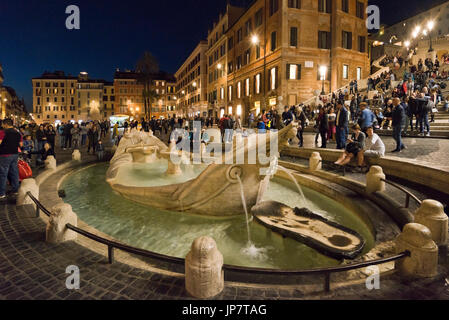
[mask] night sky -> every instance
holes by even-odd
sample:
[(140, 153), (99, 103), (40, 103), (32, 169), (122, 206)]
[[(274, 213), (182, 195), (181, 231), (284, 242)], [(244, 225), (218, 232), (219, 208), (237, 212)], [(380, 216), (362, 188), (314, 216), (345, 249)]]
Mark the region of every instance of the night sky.
[[(15, 88), (19, 96), (25, 98), (28, 110), (32, 108), (32, 95), (31, 78), (39, 76), (45, 71), (63, 70), (75, 76), (81, 71), (86, 71), (93, 77), (112, 81), (115, 68), (133, 69), (137, 60), (144, 51), (150, 51), (159, 61), (161, 70), (174, 73), (200, 40), (207, 38), (207, 31), (225, 8), (227, 0), (173, 0), (169, 1), (135, 0), (0, 0), (0, 62), (4, 68), (5, 85)], [(392, 24), (446, 0), (371, 0), (369, 4), (377, 4), (381, 9), (381, 23)], [(68, 5), (78, 5), (81, 13), (81, 30), (66, 30), (65, 23), (67, 16), (65, 10)], [(232, 0), (236, 2), (246, 0)]]

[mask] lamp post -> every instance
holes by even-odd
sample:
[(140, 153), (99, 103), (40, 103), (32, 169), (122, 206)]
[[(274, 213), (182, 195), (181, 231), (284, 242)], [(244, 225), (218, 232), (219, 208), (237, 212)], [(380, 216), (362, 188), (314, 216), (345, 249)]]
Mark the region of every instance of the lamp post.
[[(258, 36), (257, 35), (253, 35), (251, 38), (251, 42), (257, 49), (257, 45), (258, 47), (260, 43), (260, 40)], [(256, 71), (257, 66), (255, 62), (254, 71)], [(260, 78), (259, 81), (259, 86), (260, 86), (261, 80)], [(256, 82), (256, 74), (254, 78)], [(257, 93), (253, 92), (253, 96), (254, 95)], [(251, 111), (251, 106), (249, 108), (250, 110), (248, 111)], [(259, 88), (259, 94), (260, 92), (260, 87)], [(264, 72), (264, 77), (265, 75), (265, 70)], [(254, 87), (255, 88), (256, 88), (255, 84)], [(254, 107), (255, 108), (256, 108), (255, 104)], [(264, 99), (266, 99), (265, 96)], [(256, 56), (257, 58), (257, 53)], [(265, 63), (264, 66), (265, 68)], [(256, 112), (257, 114), (257, 109)]]
[(327, 70), (327, 66), (322, 65), (319, 69), (322, 82), (322, 90), (321, 95), (325, 96), (323, 95), (327, 94), (325, 92), (324, 84), (326, 76)]
[(432, 46), (432, 40), (431, 33), (435, 25), (435, 22), (432, 20), (430, 20), (427, 24), (427, 28), (429, 36), (429, 48), (428, 52), (433, 52), (434, 50)]

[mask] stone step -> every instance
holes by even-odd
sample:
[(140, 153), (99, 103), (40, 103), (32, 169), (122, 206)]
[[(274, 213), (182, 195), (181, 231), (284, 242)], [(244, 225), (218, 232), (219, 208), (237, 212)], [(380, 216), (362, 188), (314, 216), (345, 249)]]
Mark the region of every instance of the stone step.
[[(445, 131), (435, 130), (431, 129), (430, 136), (430, 138), (445, 138), (449, 138), (449, 130)], [(393, 130), (376, 130), (376, 132), (378, 135), (385, 136), (391, 136), (393, 132), (391, 131)], [(408, 137), (425, 138), (429, 138), (429, 137), (424, 136), (420, 136), (419, 133), (415, 132), (410, 133), (409, 131), (409, 134), (406, 136)]]
[[(443, 130), (437, 130), (432, 127), (431, 128), (431, 133), (430, 138), (443, 138), (444, 139), (449, 138), (449, 129)], [(393, 131), (391, 130), (376, 130), (376, 133), (382, 136), (392, 136)], [(418, 135), (419, 133), (420, 132), (416, 132), (410, 133), (409, 131), (410, 134), (406, 136), (420, 138), (429, 138), (429, 137), (422, 136)], [(309, 127), (304, 130), (304, 132), (310, 133), (315, 132), (313, 128), (314, 127)]]

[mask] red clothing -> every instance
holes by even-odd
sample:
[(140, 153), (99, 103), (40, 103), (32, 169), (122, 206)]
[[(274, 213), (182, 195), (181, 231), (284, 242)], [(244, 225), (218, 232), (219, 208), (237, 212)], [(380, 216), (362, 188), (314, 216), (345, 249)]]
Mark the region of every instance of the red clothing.
[[(5, 136), (5, 133), (3, 129), (1, 130), (0, 131), (0, 141), (4, 141), (3, 140)], [(6, 157), (12, 155), (10, 154), (2, 154), (4, 155), (0, 155), (2, 157)], [(21, 137), (20, 142), (23, 143), (23, 137), (21, 134)], [(18, 151), (20, 154), (21, 152), (21, 150), (19, 146)]]

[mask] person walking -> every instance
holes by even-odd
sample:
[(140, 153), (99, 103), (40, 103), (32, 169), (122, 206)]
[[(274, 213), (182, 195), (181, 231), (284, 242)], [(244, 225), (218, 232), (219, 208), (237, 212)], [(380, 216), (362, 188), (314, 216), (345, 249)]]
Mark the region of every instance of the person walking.
[(55, 146), (55, 142), (56, 132), (52, 125), (50, 125), (46, 128), (45, 132), (45, 136), (46, 134), (47, 141), (51, 146), (54, 151)]
[(89, 141), (88, 148), (87, 152), (89, 153), (92, 148), (93, 155), (94, 154), (96, 153), (96, 147), (98, 143), (99, 139), (99, 133), (96, 125), (92, 125), (92, 126), (88, 131), (88, 139)]
[(337, 101), (337, 112), (335, 124), (336, 126), (336, 135), (337, 149), (342, 150), (340, 149), (345, 149), (346, 145), (346, 141), (348, 134), (349, 128), (348, 130), (349, 121), (348, 116), (348, 112), (345, 107), (341, 101)]
[(58, 128), (59, 143), (61, 149), (63, 149), (65, 146), (65, 142), (64, 129), (65, 125), (63, 122)]
[(81, 144), (81, 130), (78, 123), (77, 122), (71, 130), (72, 140), (72, 145), (73, 149), (79, 149)]
[(307, 118), (302, 108), (301, 107), (297, 107), (296, 112), (296, 119), (298, 120), (299, 124), (297, 131), (297, 136), (299, 140), (299, 147), (302, 148), (304, 144), (303, 134), (306, 126), (307, 120)]
[(405, 123), (405, 113), (400, 100), (399, 98), (394, 98), (393, 101), (392, 122), (393, 132), (393, 137), (397, 144), (396, 149), (391, 152), (400, 152), (405, 149), (406, 149), (406, 147), (402, 142), (402, 133), (403, 127)]
[(0, 200), (6, 200), (6, 185), (8, 178), (12, 189), (10, 194), (17, 195), (19, 187), (18, 155), (19, 151), (19, 147), (23, 147), (23, 142), (22, 137), (18, 131), (13, 126), (13, 121), (10, 119), (5, 119), (2, 123), (3, 128), (0, 132)]
[(82, 123), (81, 128), (80, 126), (81, 136), (81, 145), (83, 148), (86, 144), (87, 137), (87, 133), (88, 131), (85, 123)]
[(72, 140), (71, 129), (73, 128), (73, 124), (70, 122), (69, 122), (64, 126), (65, 144), (64, 149), (71, 148), (72, 146)]
[(327, 138), (328, 128), (329, 124), (327, 111), (325, 107), (322, 107), (319, 114), (318, 119), (318, 126), (322, 142), (320, 148), (326, 148), (327, 146)]

